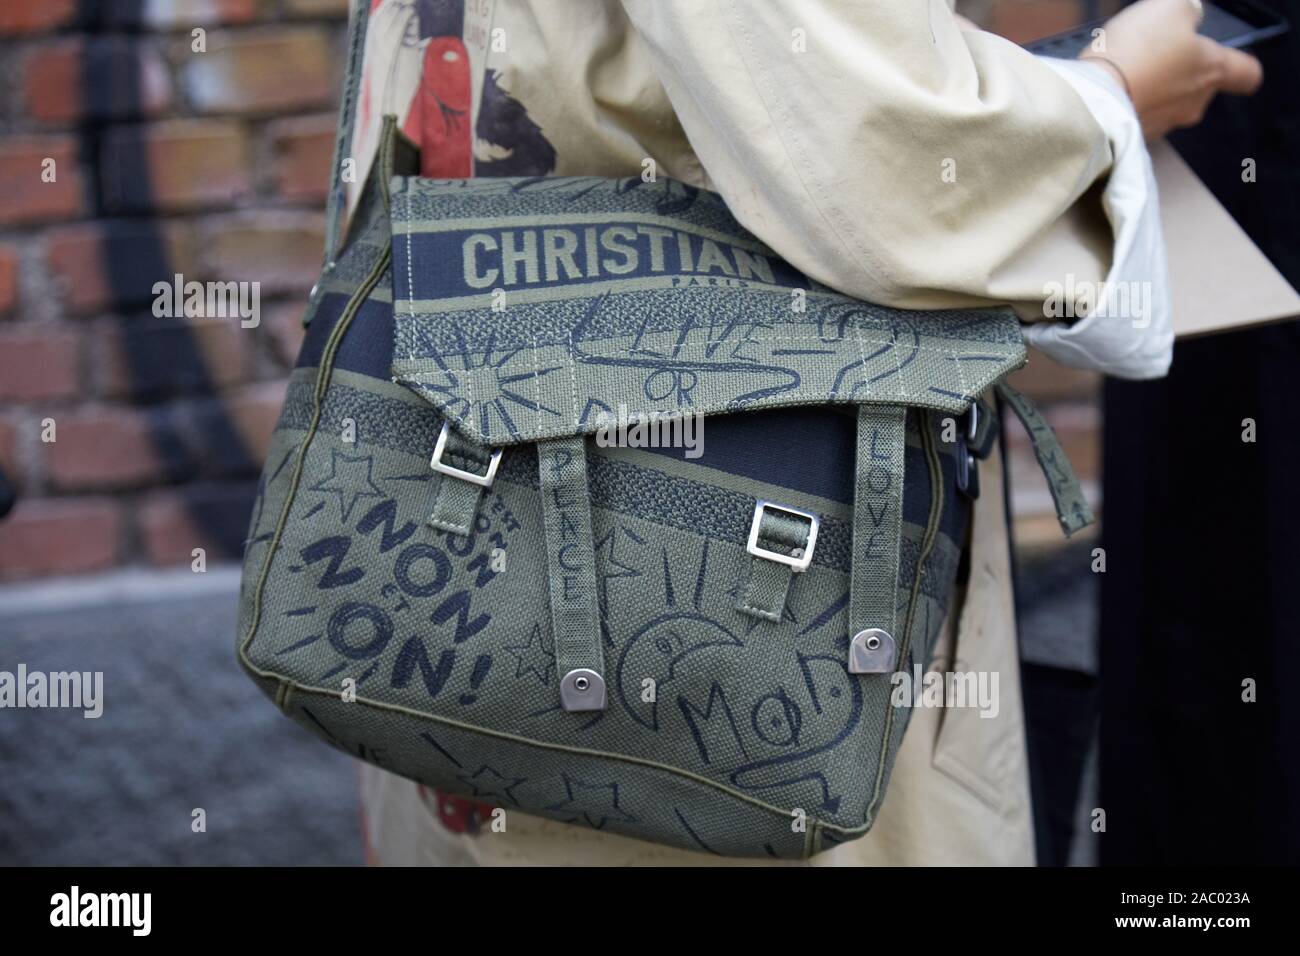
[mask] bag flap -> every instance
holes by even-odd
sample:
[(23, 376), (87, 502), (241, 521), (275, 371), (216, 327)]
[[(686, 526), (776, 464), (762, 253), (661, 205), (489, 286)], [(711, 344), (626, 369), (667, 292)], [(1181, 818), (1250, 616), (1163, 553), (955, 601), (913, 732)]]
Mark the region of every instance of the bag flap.
[(391, 197), (395, 331), (393, 379), (421, 394), (469, 436), (493, 446), (595, 432), (603, 413), (627, 418), (727, 412), (803, 404), (852, 403), (906, 404), (960, 414), (975, 396), (1026, 360), (1018, 321), (1010, 309), (909, 311), (880, 307), (840, 294), (806, 278), (738, 224), (718, 195), (669, 180), (570, 178), (443, 180), (395, 177)]

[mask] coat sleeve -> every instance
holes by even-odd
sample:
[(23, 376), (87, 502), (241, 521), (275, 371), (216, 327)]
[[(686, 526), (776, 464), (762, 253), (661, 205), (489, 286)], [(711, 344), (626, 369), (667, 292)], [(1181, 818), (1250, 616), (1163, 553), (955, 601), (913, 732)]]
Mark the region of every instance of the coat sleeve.
[(631, 22), (646, 43), (678, 117), (711, 182), (744, 225), (809, 276), (847, 293), (883, 304), (919, 308), (1010, 302), (1024, 317), (1043, 319), (1047, 284), (1065, 280), (1101, 282), (1109, 271), (1115, 243), (1097, 183), (1105, 180), (1115, 160), (1112, 139), (1068, 79), (1018, 46), (992, 34), (962, 30), (941, 0), (623, 0)]

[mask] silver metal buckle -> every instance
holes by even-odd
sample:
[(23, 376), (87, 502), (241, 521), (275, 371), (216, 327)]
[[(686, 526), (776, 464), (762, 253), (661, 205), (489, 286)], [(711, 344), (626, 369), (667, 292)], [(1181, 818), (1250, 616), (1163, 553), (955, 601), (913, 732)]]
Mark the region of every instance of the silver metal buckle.
[[(756, 504), (746, 549), (752, 555), (790, 566), (796, 572), (804, 572), (810, 565), (818, 534), (820, 521), (817, 515), (804, 510), (763, 500), (759, 500)], [(768, 508), (807, 519), (811, 522), (807, 543), (798, 556), (784, 554), (762, 548), (758, 544), (760, 526), (764, 511)]]
[(967, 434), (967, 440), (972, 446), (976, 442), (979, 432), (979, 404), (977, 398), (972, 400), (967, 412), (968, 421)]
[(448, 441), (450, 426), (448, 422), (444, 422), (430, 461), (430, 466), (433, 470), (486, 488), (493, 483), (502, 453), (502, 448), (494, 449), (489, 460), (486, 473), (482, 475), (460, 469), (445, 463), (441, 460)]

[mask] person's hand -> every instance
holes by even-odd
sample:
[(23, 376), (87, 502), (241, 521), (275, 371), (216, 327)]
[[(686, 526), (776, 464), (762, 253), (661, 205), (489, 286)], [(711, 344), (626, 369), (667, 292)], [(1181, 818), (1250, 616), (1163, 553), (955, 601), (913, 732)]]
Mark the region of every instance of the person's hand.
[(1201, 17), (1200, 5), (1193, 0), (1139, 0), (1105, 23), (1103, 35), (1080, 54), (1079, 58), (1098, 64), (1116, 76), (1129, 93), (1147, 139), (1156, 139), (1175, 128), (1193, 126), (1199, 123), (1211, 99), (1219, 92), (1251, 95), (1262, 82), (1262, 67), (1255, 57), (1215, 42), (1196, 33)]

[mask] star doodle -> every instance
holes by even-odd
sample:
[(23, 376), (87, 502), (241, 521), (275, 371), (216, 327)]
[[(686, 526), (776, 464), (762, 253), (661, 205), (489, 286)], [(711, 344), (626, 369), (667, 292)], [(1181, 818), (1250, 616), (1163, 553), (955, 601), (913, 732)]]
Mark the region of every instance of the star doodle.
[(549, 684), (550, 674), (554, 668), (555, 654), (546, 648), (539, 624), (535, 623), (527, 643), (520, 645), (507, 645), (503, 648), (517, 659), (515, 678), (520, 678), (529, 673), (536, 675), (543, 685)]
[(619, 806), (619, 784), (615, 782), (603, 784), (589, 784), (562, 772), (561, 777), (565, 786), (567, 795), (566, 799), (547, 807), (551, 811), (566, 811), (576, 814), (567, 821), (571, 823), (581, 819), (595, 829), (603, 829), (610, 819), (625, 823), (635, 823), (640, 822)]
[(330, 474), (314, 485), (310, 486), (309, 490), (337, 494), (342, 520), (345, 524), (360, 499), (383, 497), (383, 493), (372, 480), (373, 459), (370, 455), (353, 457), (343, 454), (338, 449), (332, 449)]
[(473, 799), (489, 802), (503, 798), (518, 806), (519, 802), (512, 791), (516, 787), (526, 782), (527, 778), (509, 778), (485, 763), (472, 775), (458, 774), (457, 778), (473, 789)]

